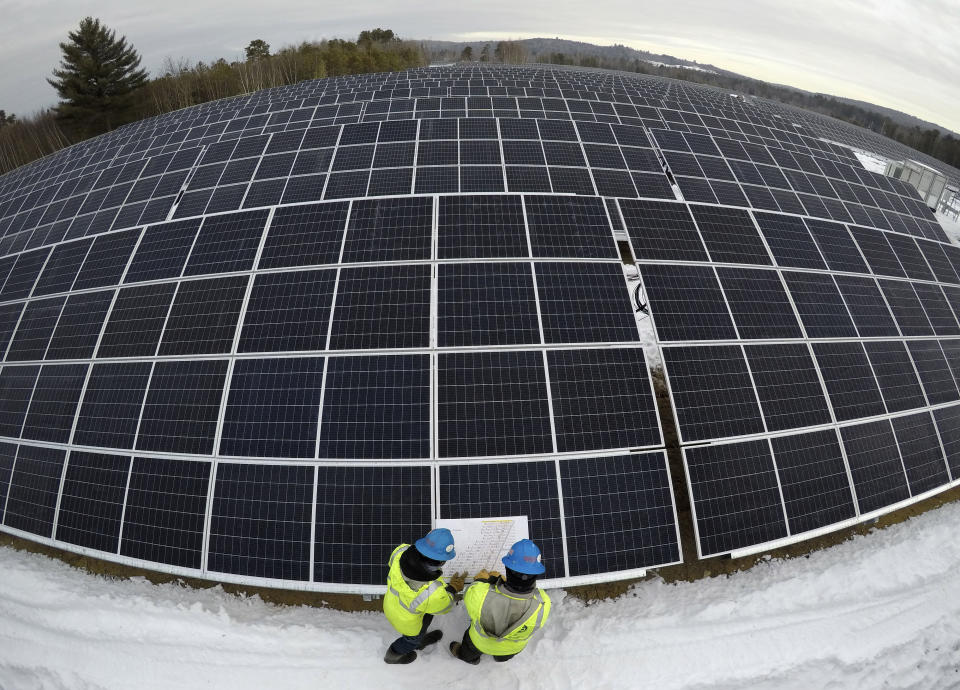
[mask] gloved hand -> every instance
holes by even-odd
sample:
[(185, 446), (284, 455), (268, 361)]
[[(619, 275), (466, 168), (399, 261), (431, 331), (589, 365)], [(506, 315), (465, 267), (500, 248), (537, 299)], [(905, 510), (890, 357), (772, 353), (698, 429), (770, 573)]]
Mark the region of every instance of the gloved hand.
[(492, 580), (496, 580), (501, 578), (501, 574), (499, 572), (495, 571), (491, 571), (487, 574)]
[(485, 568), (477, 573), (474, 577), (474, 581), (484, 581), (489, 578), (490, 574)]
[(460, 592), (463, 590), (465, 581), (467, 575), (466, 571), (461, 573), (455, 573), (450, 579), (449, 584), (456, 592)]

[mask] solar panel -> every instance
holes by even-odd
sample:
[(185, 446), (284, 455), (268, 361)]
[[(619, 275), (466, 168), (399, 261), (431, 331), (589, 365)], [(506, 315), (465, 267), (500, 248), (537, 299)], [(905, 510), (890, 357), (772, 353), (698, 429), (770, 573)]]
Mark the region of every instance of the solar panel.
[(125, 506), (120, 549), (121, 555), (167, 565), (200, 569), (204, 534), (204, 523), (211, 467), (211, 463), (171, 459), (135, 457), (132, 464)]
[(302, 205), (277, 209), (270, 224), (258, 265), (260, 269), (330, 264), (337, 264), (343, 240), (348, 208), (348, 204), (343, 202)]
[(48, 299), (30, 301), (24, 310), (7, 352), (6, 357), (6, 362), (42, 360), (47, 349), (61, 311), (67, 298), (62, 296)]
[(160, 361), (155, 364), (143, 409), (136, 445), (137, 450), (207, 454), (212, 453), (216, 423), (227, 370), (227, 360), (187, 360), (183, 361)]
[(33, 290), (34, 297), (54, 294), (70, 290), (93, 242), (92, 238), (59, 245), (53, 249), (45, 265)]
[(0, 443), (0, 523), (2, 523), (2, 519), (5, 509), (8, 492), (15, 459), (17, 451), (17, 445), (9, 443)]
[(525, 462), (458, 465), (440, 465), (438, 479), (439, 501), (439, 517), (449, 519), (458, 519), (526, 515), (530, 538), (540, 547), (547, 577), (563, 577), (565, 572), (559, 493), (555, 462)]
[(737, 339), (737, 334), (724, 296), (712, 267), (660, 265), (642, 265), (640, 268), (659, 340), (664, 341)]
[(256, 275), (245, 312), (238, 348), (238, 352), (271, 352), (325, 350), (326, 346), (336, 274), (335, 270), (309, 270)]
[(580, 576), (658, 566), (680, 561), (680, 554), (672, 492), (664, 453), (661, 451), (612, 457), (560, 460), (560, 469), (570, 576)]
[(778, 265), (785, 267), (816, 269), (826, 270), (826, 265), (820, 251), (801, 218), (764, 213), (756, 213), (755, 217), (763, 235)]
[(438, 357), (438, 452), (440, 457), (470, 457), (516, 455), (552, 452), (552, 445), (543, 357), (537, 351), (504, 352), (481, 352), (441, 353)]
[(960, 335), (960, 327), (952, 310), (939, 286), (921, 283), (912, 283), (911, 285), (920, 303), (922, 310), (937, 336)]
[(77, 290), (116, 285), (119, 284), (134, 248), (139, 240), (141, 233), (140, 229), (98, 236), (87, 254), (74, 283), (72, 289)]
[(936, 424), (937, 431), (939, 435), (950, 473), (951, 478), (960, 477), (960, 406), (952, 406), (934, 410), (933, 414)]
[(794, 535), (852, 519), (856, 513), (845, 463), (836, 432), (831, 429), (808, 433), (774, 437), (771, 441), (778, 478), (783, 496), (790, 534)]
[(819, 369), (825, 383), (836, 419), (842, 421), (882, 414), (886, 411), (875, 376), (861, 344), (857, 342), (842, 342), (838, 343), (814, 343), (813, 348)]
[(87, 374), (88, 364), (75, 364), (53, 365), (43, 365), (37, 379), (22, 431), (22, 438), (34, 440), (61, 443), (68, 443), (82, 388)]
[(93, 364), (80, 407), (72, 442), (82, 445), (129, 449), (133, 448), (137, 425), (152, 367), (150, 362), (110, 362)]
[(740, 268), (717, 267), (717, 274), (741, 339), (759, 339), (772, 338), (781, 339), (802, 337), (802, 333), (783, 285), (776, 271)]
[(439, 347), (527, 344), (539, 344), (541, 340), (531, 265), (516, 263), (468, 263), (464, 264), (440, 264), (438, 274), (438, 314), (437, 319), (438, 341)]
[(210, 526), (208, 567), (211, 571), (271, 579), (307, 581), (310, 577), (310, 550), (312, 500), (315, 477), (314, 467), (302, 466), (218, 463)]
[(430, 468), (420, 466), (386, 467), (358, 467), (342, 466), (318, 466), (314, 576), (315, 581), (360, 584), (380, 584), (386, 576), (386, 564), (391, 552), (398, 544), (412, 541), (414, 535), (430, 530), (432, 513)]
[(558, 452), (564, 452), (643, 447), (662, 443), (656, 407), (643, 350), (638, 348), (611, 349), (551, 350), (547, 354), (550, 385)]
[(120, 357), (153, 356), (156, 352), (177, 285), (172, 283), (158, 284), (124, 288), (119, 291), (103, 332), (97, 354), (100, 358)]
[(11, 366), (7, 365), (0, 372), (0, 435), (15, 438), (19, 438), (36, 381), (40, 371), (40, 366)]
[(921, 304), (909, 282), (879, 279), (878, 283), (903, 335), (908, 336), (929, 336), (935, 334), (925, 314)]
[(906, 473), (911, 495), (915, 496), (950, 482), (947, 466), (937, 431), (930, 413), (924, 412), (892, 418), (891, 421)]
[(816, 273), (783, 271), (781, 275), (788, 288), (791, 299), (796, 308), (808, 337), (815, 338), (825, 338), (856, 337), (857, 332), (842, 296), (831, 275)]
[(125, 283), (177, 277), (181, 275), (188, 255), (193, 245), (202, 220), (198, 218), (182, 221), (176, 221), (152, 226), (147, 229), (134, 254), (124, 279)]
[(807, 346), (803, 344), (774, 344), (770, 345), (748, 345), (744, 348), (768, 431), (775, 431), (831, 423), (831, 415), (820, 379)]
[(225, 353), (231, 350), (238, 319), (247, 289), (248, 279), (245, 275), (201, 280), (185, 281), (180, 284), (169, 312), (158, 352), (159, 356), (174, 355), (191, 355)]
[(318, 444), (319, 458), (353, 459), (424, 458), (430, 456), (430, 363), (427, 355), (380, 355), (372, 356), (329, 358)]
[(431, 270), (427, 265), (358, 267), (341, 270), (339, 275), (330, 338), (330, 349), (364, 349), (426, 347), (429, 341)]
[(524, 201), (530, 232), (530, 241), (534, 257), (542, 258), (579, 258), (616, 259), (618, 254), (603, 201), (598, 198), (535, 196), (525, 196)]
[(871, 367), (877, 379), (888, 412), (897, 412), (925, 406), (926, 401), (911, 359), (903, 342), (893, 341), (869, 341), (863, 343), (869, 359)]
[(830, 270), (858, 273), (871, 273), (861, 253), (845, 226), (836, 223), (832, 223), (810, 219), (805, 219), (805, 223), (816, 242)]
[(719, 554), (787, 537), (787, 528), (783, 504), (775, 468), (768, 441), (764, 439), (736, 443), (685, 448), (683, 452), (689, 480), (694, 509), (699, 551), (701, 557)]
[(342, 256), (342, 262), (395, 261), (410, 261), (431, 259), (431, 250), (433, 203), (432, 198), (394, 198), (352, 202), (346, 238)]
[(539, 262), (534, 265), (545, 341), (550, 344), (560, 343), (633, 342), (640, 339), (620, 264), (603, 264)]
[(861, 337), (896, 337), (899, 332), (882, 294), (873, 279), (852, 276), (834, 275), (834, 279), (843, 297), (845, 303)]
[(886, 240), (886, 235), (879, 231), (865, 228), (851, 227), (850, 231), (857, 243), (863, 255), (875, 274), (896, 277), (907, 277), (895, 253)]
[(233, 369), (223, 426), (220, 454), (229, 456), (311, 458), (315, 456), (317, 427), (321, 394), (324, 362), (323, 358), (285, 358), (260, 360), (238, 360)]
[(739, 346), (678, 346), (663, 349), (663, 356), (681, 437), (684, 442), (762, 433), (765, 429), (757, 398), (743, 352)]
[(130, 457), (75, 451), (71, 451), (62, 488), (57, 521), (56, 539), (83, 547), (111, 553), (117, 553), (124, 500), (131, 461)]
[(841, 434), (861, 514), (886, 507), (909, 498), (910, 494), (904, 469), (890, 423), (887, 419), (841, 428)]
[(113, 300), (114, 290), (106, 290), (97, 292), (70, 295), (65, 303), (45, 354), (46, 360), (71, 359), (84, 359), (92, 356), (105, 320), (107, 312)]
[(55, 513), (65, 458), (65, 451), (61, 449), (20, 445), (11, 477), (3, 523), (5, 526), (46, 537), (52, 536)]
[(262, 210), (234, 213), (206, 218), (200, 229), (192, 248), (184, 270), (184, 275), (191, 276), (206, 274), (248, 270), (252, 268), (269, 212)]
[(760, 236), (756, 229), (748, 212), (739, 209), (719, 208), (691, 204), (690, 208), (709, 252), (712, 261), (723, 263), (770, 265), (772, 262)]
[(645, 200), (621, 200), (619, 205), (637, 260), (677, 261), (708, 261), (706, 251), (688, 208), (685, 204)]
[(933, 340), (918, 340), (906, 342), (928, 400), (931, 405), (949, 402), (960, 399), (960, 393), (944, 355), (937, 341)]
[(25, 252), (19, 255), (8, 276), (0, 292), (0, 302), (25, 298), (29, 296), (50, 253), (49, 247), (29, 252)]

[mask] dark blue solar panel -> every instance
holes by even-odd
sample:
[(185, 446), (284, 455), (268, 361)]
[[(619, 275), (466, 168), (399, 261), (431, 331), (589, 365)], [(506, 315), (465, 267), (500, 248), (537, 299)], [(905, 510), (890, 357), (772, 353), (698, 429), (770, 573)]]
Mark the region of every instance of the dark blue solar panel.
[(277, 209), (271, 222), (258, 265), (260, 269), (328, 264), (337, 264), (343, 239), (348, 207), (345, 202), (321, 204), (311, 204)]
[(541, 341), (531, 265), (527, 263), (467, 263), (463, 264), (440, 264), (439, 270), (437, 329), (439, 347), (525, 344), (539, 344)]
[(52, 252), (34, 288), (33, 295), (38, 296), (53, 294), (70, 290), (77, 276), (78, 271), (93, 243), (93, 239), (86, 239), (57, 246)]
[(2, 518), (5, 509), (7, 497), (17, 449), (17, 445), (9, 443), (0, 443), (0, 522)]
[(25, 252), (19, 255), (0, 291), (0, 302), (24, 298), (29, 296), (50, 253), (49, 247), (29, 252)]
[(891, 421), (907, 477), (911, 495), (914, 496), (944, 485), (950, 482), (946, 461), (939, 437), (930, 413), (926, 412), (892, 418)]
[(373, 356), (329, 358), (326, 378), (319, 445), (319, 458), (355, 459), (426, 458), (430, 453), (430, 363), (427, 355), (379, 355)]
[(561, 577), (565, 575), (559, 495), (555, 465), (552, 461), (519, 463), (456, 465), (442, 465), (439, 469), (439, 514), (441, 518), (454, 519), (501, 517), (527, 515), (530, 538), (539, 545), (546, 570), (545, 577)]
[(827, 388), (835, 415), (838, 421), (883, 414), (886, 410), (872, 369), (861, 344), (857, 342), (849, 343), (814, 343), (813, 346), (819, 368)]
[(791, 534), (797, 534), (844, 521), (855, 517), (855, 509), (846, 467), (836, 432), (832, 429), (772, 438), (771, 441)]
[(120, 289), (105, 328), (97, 353), (98, 357), (154, 356), (161, 335), (177, 285), (173, 283), (157, 284)]
[(599, 198), (536, 196), (526, 196), (524, 200), (533, 255), (540, 258), (618, 258), (618, 253), (603, 201)]
[(115, 448), (133, 448), (137, 426), (152, 366), (151, 362), (112, 362), (94, 364), (83, 398), (73, 439), (75, 444)]
[(137, 229), (124, 232), (98, 236), (89, 251), (73, 285), (73, 291), (119, 284), (124, 273), (131, 255), (140, 237), (141, 230)]
[(637, 325), (620, 264), (568, 263), (538, 262), (535, 266), (538, 292), (546, 343), (607, 342), (633, 342), (639, 340)]
[(875, 230), (865, 228), (851, 227), (850, 231), (871, 268), (874, 274), (897, 277), (907, 277), (896, 255), (886, 239), (885, 233)]
[(207, 462), (138, 457), (133, 461), (126, 501), (120, 555), (181, 567), (200, 568), (203, 542), (203, 533), (211, 465)]
[(185, 361), (162, 361), (155, 364), (142, 415), (136, 446), (137, 450), (210, 454), (213, 450), (214, 435), (228, 364), (225, 360), (189, 360)]
[(713, 268), (697, 266), (641, 265), (641, 270), (659, 341), (736, 339), (737, 335), (723, 294)]
[(705, 242), (712, 261), (726, 263), (770, 265), (772, 262), (760, 236), (748, 212), (740, 209), (720, 208), (691, 205), (691, 210)]
[(46, 537), (52, 537), (55, 512), (65, 457), (65, 451), (61, 449), (20, 445), (11, 479), (3, 525)]
[(960, 478), (960, 405), (938, 409), (933, 411), (934, 418), (952, 478)]
[(44, 365), (39, 374), (23, 428), (22, 437), (26, 439), (60, 443), (68, 443), (82, 389), (87, 373), (88, 364), (67, 364), (65, 365)]
[(443, 259), (500, 258), (525, 257), (529, 255), (521, 198), (517, 196), (450, 196), (440, 197), (438, 215), (438, 257)]
[(6, 356), (6, 361), (23, 361), (42, 360), (67, 297), (63, 296), (41, 300), (30, 301), (25, 308), (13, 337)]
[(621, 200), (619, 204), (637, 260), (654, 260), (707, 261), (708, 257), (698, 231), (686, 204), (645, 200)]
[(899, 326), (901, 333), (905, 336), (927, 336), (934, 335), (933, 329), (915, 292), (908, 281), (896, 281), (880, 279), (878, 282), (889, 306)]
[(211, 571), (255, 577), (305, 581), (310, 577), (310, 548), (312, 501), (315, 476), (314, 467), (219, 463), (217, 470), (210, 527), (208, 567)]
[(465, 457), (549, 453), (553, 449), (550, 428), (543, 357), (540, 352), (466, 352), (438, 355), (438, 425), (439, 453), (440, 457)]
[(40, 365), (34, 366), (5, 366), (0, 373), (0, 435), (15, 438), (19, 438), (32, 394), (40, 369)]
[(255, 457), (311, 458), (315, 456), (324, 363), (323, 358), (284, 358), (259, 360), (238, 360), (234, 366), (224, 421), (220, 449), (221, 455)]
[(871, 273), (866, 264), (856, 244), (844, 225), (817, 220), (806, 219), (805, 223), (816, 241), (825, 260), (830, 270), (861, 273)]
[(203, 280), (185, 281), (181, 283), (172, 304), (158, 352), (160, 356), (226, 353), (231, 350), (238, 320), (247, 288), (248, 276), (234, 276)]
[(910, 494), (903, 466), (889, 420), (873, 422), (840, 428), (861, 515), (910, 498)]
[(744, 339), (781, 339), (802, 337), (802, 333), (785, 290), (777, 272), (757, 269), (717, 267), (717, 273), (740, 337)]
[(52, 336), (45, 356), (46, 360), (69, 359), (84, 359), (92, 356), (114, 294), (113, 289), (92, 293), (74, 294), (69, 296), (60, 316), (57, 326)]
[(922, 341), (916, 340), (907, 343), (910, 353), (916, 367), (928, 401), (931, 405), (949, 402), (960, 399), (960, 394), (950, 368), (937, 341), (933, 340)]
[(658, 445), (661, 441), (656, 405), (642, 348), (620, 349), (557, 350), (548, 352), (549, 374), (558, 452), (629, 448)]
[(560, 464), (570, 576), (576, 576), (651, 567), (681, 560), (673, 503), (673, 496), (664, 453), (659, 452), (612, 457), (562, 460)]
[(268, 216), (268, 211), (263, 210), (241, 212), (205, 218), (192, 249), (184, 271), (185, 276), (248, 270), (253, 268), (254, 261)]
[(874, 279), (840, 275), (835, 275), (834, 279), (843, 297), (844, 301), (861, 337), (883, 337), (898, 336), (899, 332), (888, 307)]
[(801, 218), (796, 217), (763, 213), (756, 213), (755, 218), (778, 265), (786, 267), (818, 269), (826, 270), (827, 267), (816, 244), (812, 238)]
[(700, 557), (723, 553), (786, 537), (787, 527), (773, 459), (766, 439), (737, 443), (687, 448), (684, 452), (696, 520)]
[(820, 379), (807, 346), (803, 344), (774, 344), (770, 345), (748, 345), (744, 347), (768, 430), (773, 431), (831, 423), (831, 415)]
[(664, 348), (663, 355), (681, 436), (684, 442), (760, 433), (764, 431), (761, 413), (744, 356), (739, 346), (716, 346), (706, 347), (684, 346)]
[(342, 262), (361, 262), (403, 260), (409, 261), (431, 259), (433, 198), (392, 198), (352, 202)]
[(832, 277), (826, 274), (784, 271), (782, 274), (808, 337), (815, 338), (856, 337), (857, 333), (845, 303)]
[(384, 467), (318, 466), (314, 571), (314, 581), (373, 585), (385, 582), (389, 556), (398, 544), (412, 542), (432, 527), (432, 485), (430, 468), (421, 466)]
[(124, 279), (124, 283), (179, 277), (195, 240), (202, 218), (166, 223), (148, 227), (133, 257)]
[(418, 347), (426, 347), (429, 343), (430, 299), (431, 270), (428, 265), (341, 268), (338, 282), (330, 342), (331, 349), (360, 349)]
[(888, 412), (897, 412), (925, 406), (926, 401), (911, 359), (903, 342), (897, 341), (869, 341), (863, 343), (881, 391)]
[(64, 480), (57, 521), (56, 539), (83, 547), (111, 553), (117, 553), (126, 488), (131, 461), (130, 457), (71, 451)]

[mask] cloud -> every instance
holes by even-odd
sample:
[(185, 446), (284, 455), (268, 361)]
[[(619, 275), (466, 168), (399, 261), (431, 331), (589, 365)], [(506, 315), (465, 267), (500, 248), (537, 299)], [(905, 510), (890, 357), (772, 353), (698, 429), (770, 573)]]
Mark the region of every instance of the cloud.
[[(439, 39), (559, 36), (607, 44), (615, 42), (704, 62), (776, 82), (876, 102), (960, 131), (960, 41), (960, 17), (955, 0), (744, 0), (732, 3), (709, 0), (675, 0), (665, 3), (607, 0), (588, 4), (550, 0), (489, 0), (481, 5), (424, 0), (408, 6), (378, 0), (354, 0), (350, 3), (318, 5), (291, 0), (242, 0), (212, 4), (181, 0), (165, 0), (161, 3), (124, 0), (99, 0), (97, 7), (100, 19), (127, 37), (143, 55), (145, 67), (157, 71), (165, 57), (199, 59), (236, 58), (250, 39), (261, 37), (275, 47), (300, 41), (335, 36), (351, 38), (364, 28), (386, 26), (407, 37)], [(24, 113), (53, 103), (56, 96), (44, 80), (59, 60), (57, 44), (85, 13), (69, 0), (5, 0), (5, 22), (0, 28), (0, 62), (17, 67), (0, 73), (0, 109)]]

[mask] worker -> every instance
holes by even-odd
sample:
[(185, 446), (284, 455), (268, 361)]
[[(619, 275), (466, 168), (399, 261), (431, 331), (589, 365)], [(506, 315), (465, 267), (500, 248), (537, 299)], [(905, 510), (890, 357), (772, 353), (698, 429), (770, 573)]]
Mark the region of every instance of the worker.
[(515, 543), (502, 560), (506, 574), (505, 580), (497, 573), (479, 572), (464, 596), (465, 606), (471, 621), (460, 642), (452, 641), (449, 647), (454, 656), (468, 663), (478, 664), (483, 654), (489, 654), (498, 662), (505, 662), (523, 650), (531, 638), (547, 621), (551, 607), (551, 602), (546, 592), (536, 586), (537, 577), (545, 572), (540, 550), (532, 540), (524, 539)]
[(402, 544), (395, 548), (388, 561), (389, 569), (383, 607), (386, 617), (401, 636), (390, 645), (384, 657), (385, 662), (391, 664), (409, 664), (417, 658), (417, 651), (442, 639), (442, 631), (437, 630), (427, 633), (434, 616), (447, 613), (452, 609), (456, 594), (462, 590), (466, 573), (454, 575), (446, 585), (442, 578), (442, 568), (445, 562), (455, 557), (454, 540), (450, 530), (438, 527), (416, 541), (412, 549), (409, 544)]

